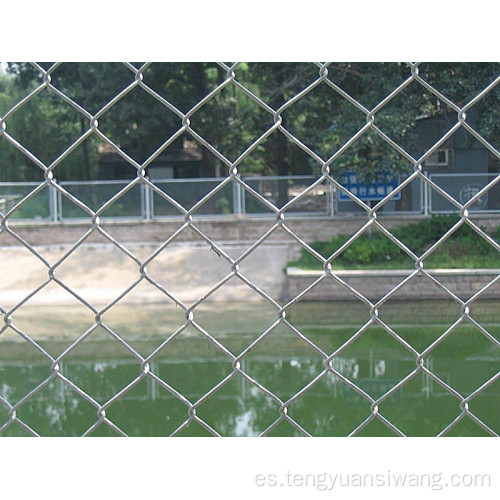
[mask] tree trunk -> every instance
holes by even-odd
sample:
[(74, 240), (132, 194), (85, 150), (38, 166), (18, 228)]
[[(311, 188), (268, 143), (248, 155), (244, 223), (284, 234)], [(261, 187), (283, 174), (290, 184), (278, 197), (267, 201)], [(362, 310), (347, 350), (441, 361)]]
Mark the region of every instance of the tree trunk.
[[(289, 173), (289, 165), (287, 156), (288, 148), (287, 139), (284, 134), (277, 130), (277, 170), (278, 176), (287, 176)], [(278, 207), (280, 208), (288, 202), (288, 184), (287, 180), (280, 180), (278, 187)], [(285, 118), (282, 116), (282, 125), (285, 126)]]
[[(194, 65), (195, 69), (195, 75), (194, 84), (196, 88), (197, 97), (198, 101), (202, 100), (208, 93), (205, 66), (203, 63), (198, 63)], [(203, 177), (211, 177), (215, 175), (215, 167), (213, 154), (203, 146), (200, 145), (202, 157), (202, 165)]]
[[(285, 135), (278, 130), (277, 132), (277, 172), (278, 176), (285, 176), (289, 175), (288, 148), (287, 139)], [(288, 202), (288, 180), (280, 180), (278, 187), (278, 207), (280, 208)], [(285, 101), (284, 77), (283, 73), (279, 70), (275, 75), (277, 87), (279, 90), (279, 95), (282, 100)], [(286, 121), (284, 116), (282, 116), (282, 126), (286, 128)]]
[[(87, 140), (82, 143), (83, 163), (83, 175), (86, 180), (91, 180), (91, 169), (90, 165), (88, 145)], [(82, 136), (86, 131), (86, 120), (82, 115), (80, 118), (80, 125)]]
[[(91, 178), (89, 155), (87, 140), (82, 143), (83, 164), (82, 175), (83, 179), (78, 180), (90, 180)], [(74, 75), (76, 83), (80, 83), (81, 75), (80, 76), (79, 63), (74, 63)], [(86, 121), (84, 117), (80, 114), (80, 127), (82, 135), (86, 132)], [(84, 109), (86, 109), (85, 102), (85, 93), (84, 91), (81, 97), (81, 104)]]

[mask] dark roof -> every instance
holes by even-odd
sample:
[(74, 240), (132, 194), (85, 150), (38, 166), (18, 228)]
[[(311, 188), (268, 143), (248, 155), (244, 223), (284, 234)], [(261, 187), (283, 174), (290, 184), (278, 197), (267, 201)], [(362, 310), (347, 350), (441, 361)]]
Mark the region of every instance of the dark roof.
[[(155, 163), (185, 163), (200, 162), (202, 159), (202, 153), (197, 148), (191, 147), (186, 147), (182, 148), (169, 148), (155, 159), (151, 165), (153, 167)], [(112, 151), (101, 152), (99, 159), (99, 163), (104, 164), (111, 164), (122, 163), (125, 161), (117, 152)]]

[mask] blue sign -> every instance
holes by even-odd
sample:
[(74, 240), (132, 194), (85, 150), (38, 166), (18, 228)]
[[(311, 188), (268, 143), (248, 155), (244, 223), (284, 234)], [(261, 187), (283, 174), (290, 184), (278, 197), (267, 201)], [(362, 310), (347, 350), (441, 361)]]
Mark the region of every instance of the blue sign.
[[(352, 172), (347, 172), (342, 175), (340, 179), (340, 184), (348, 190), (352, 194), (356, 196), (361, 200), (366, 201), (377, 201), (383, 199), (399, 186), (399, 177), (388, 177), (387, 175), (379, 174), (379, 180), (372, 183), (368, 183), (358, 182), (356, 174)], [(338, 197), (339, 201), (353, 201), (350, 197), (342, 191), (338, 190)], [(401, 197), (401, 192), (397, 192), (390, 200), (399, 200)]]

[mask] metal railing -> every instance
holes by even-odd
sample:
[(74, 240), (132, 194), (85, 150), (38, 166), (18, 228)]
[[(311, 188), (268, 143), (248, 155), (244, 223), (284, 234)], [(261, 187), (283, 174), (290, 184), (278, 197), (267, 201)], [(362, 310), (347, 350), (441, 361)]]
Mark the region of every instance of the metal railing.
[[(380, 208), (379, 213), (389, 215), (458, 213), (461, 205), (466, 202), (497, 176), (492, 173), (432, 173), (428, 177), (455, 199), (451, 202), (432, 189), (419, 178), (403, 189), (400, 200), (390, 200)], [(101, 218), (147, 220), (183, 217), (182, 211), (148, 184), (137, 184), (102, 212)], [(232, 180), (193, 213), (198, 217), (202, 216), (219, 217), (272, 217), (274, 212), (245, 190), (240, 183)], [(340, 200), (337, 187), (325, 182), (311, 189), (286, 211), (293, 217), (334, 217), (348, 214), (365, 216), (365, 210), (354, 201)], [(89, 214), (52, 186), (48, 187), (12, 213), (12, 219), (23, 220), (54, 221), (75, 220), (88, 218)], [(279, 206), (280, 189), (286, 191), (286, 202), (290, 201), (316, 181), (316, 176), (263, 176), (241, 177), (242, 182), (275, 206)], [(184, 179), (154, 179), (151, 183), (183, 207), (191, 208), (224, 181), (224, 178), (188, 178)], [(97, 210), (130, 184), (134, 179), (124, 180), (64, 181), (58, 183), (61, 187), (93, 210)], [(22, 200), (38, 183), (0, 183), (0, 208), (3, 212), (15, 206), (17, 201)], [(470, 211), (488, 214), (500, 213), (500, 191), (494, 186), (471, 206)]]
[[(422, 164), (457, 130), (463, 128), (499, 160), (500, 153), (467, 122), (467, 111), (500, 83), (500, 76), (465, 105), (456, 105), (420, 76), (418, 64), (408, 64), (407, 79), (369, 110), (329, 79), (328, 64), (318, 63), (315, 80), (276, 110), (238, 81), (238, 64), (220, 66), (225, 75), (224, 81), (185, 114), (148, 86), (147, 64), (139, 67), (126, 63), (132, 81), (125, 89), (108, 101), (100, 111), (93, 115), (51, 84), (60, 62), (47, 69), (34, 64), (41, 77), (39, 86), (0, 118), (0, 138), (19, 150), (44, 173), (44, 181), (26, 186), (14, 198), (3, 195), (0, 232), (14, 238), (32, 254), (47, 271), (45, 282), (35, 284), (28, 295), (8, 310), (0, 305), (3, 321), (0, 336), (7, 330), (41, 356), (48, 372), (38, 384), (20, 397), (0, 395), (0, 405), (7, 418), (0, 425), (0, 432), (15, 424), (33, 436), (38, 432), (24, 421), (19, 410), (54, 380), (68, 387), (95, 409), (95, 421), (82, 435), (89, 435), (102, 425), (121, 436), (126, 434), (113, 420), (109, 408), (145, 379), (167, 391), (185, 406), (185, 420), (171, 433), (175, 436), (194, 423), (216, 437), (220, 434), (199, 415), (198, 408), (233, 379), (245, 379), (255, 390), (277, 406), (274, 421), (259, 433), (266, 436), (284, 422), (303, 435), (311, 435), (288, 411), (290, 406), (320, 381), (331, 376), (360, 396), (366, 405), (366, 418), (348, 434), (357, 435), (374, 420), (400, 437), (406, 434), (385, 415), (383, 403), (418, 375), (425, 374), (456, 401), (456, 416), (438, 433), (445, 436), (464, 419), (469, 419), (489, 435), (497, 435), (497, 431), (475, 413), (470, 403), (500, 379), (500, 370), (467, 392), (460, 392), (440, 377), (426, 359), (461, 323), (467, 323), (495, 349), (500, 349), (500, 342), (471, 315), (470, 308), (489, 287), (499, 282), (500, 275), (465, 300), (454, 294), (426, 269), (426, 261), (459, 227), (468, 226), (499, 252), (500, 246), (470, 216), (470, 212), (500, 180), (500, 175), (481, 183), (462, 200), (455, 199), (440, 181), (443, 177), (424, 175)], [(347, 143), (325, 160), (302, 143), (283, 123), (282, 113), (319, 85), (326, 85), (366, 116), (366, 123)], [(377, 125), (377, 113), (410, 83), (422, 86), (457, 114), (457, 120), (450, 130), (422, 155), (414, 157), (382, 132)], [(179, 130), (165, 141), (148, 161), (140, 164), (128, 156), (99, 128), (99, 118), (130, 92), (145, 92), (179, 117)], [(92, 233), (98, 233), (136, 265), (137, 279), (103, 309), (93, 306), (60, 278), (58, 269)], [(347, 190), (330, 170), (330, 166), (347, 148), (369, 130), (411, 163), (413, 172), (380, 201), (367, 203)], [(9, 134), (9, 118), (41, 91), (49, 92), (69, 105), (88, 123), (85, 133), (50, 164), (45, 164)], [(335, 273), (332, 264), (340, 253), (370, 229), (378, 229), (414, 261), (414, 269), (398, 284), (377, 301), (370, 300)], [(271, 117), (272, 123), (234, 162), (227, 158), (194, 129), (189, 118), (225, 87), (236, 87)], [(369, 319), (335, 350), (322, 349), (289, 321), (286, 311), (321, 282), (334, 282), (356, 297), (369, 313)], [(191, 305), (186, 304), (148, 273), (149, 264), (183, 231), (195, 233), (228, 264), (229, 273)], [(240, 352), (233, 352), (199, 323), (197, 307), (233, 278), (257, 293), (274, 312), (275, 321)], [(324, 272), (285, 304), (280, 303), (249, 279), (240, 266), (273, 232), (284, 232), (319, 261)], [(428, 346), (417, 349), (381, 319), (380, 311), (399, 289), (415, 278), (423, 278), (439, 288), (459, 309), (456, 321)], [(299, 390), (283, 399), (261, 384), (248, 373), (243, 362), (249, 353), (263, 342), (278, 327), (285, 328), (296, 340), (306, 344), (321, 358), (321, 371)], [(148, 283), (182, 311), (185, 319), (176, 331), (172, 332), (152, 351), (140, 353), (108, 324), (106, 313), (140, 283)], [(17, 323), (17, 310), (50, 284), (72, 294), (91, 314), (94, 322), (59, 354), (50, 353)], [(154, 363), (157, 355), (188, 328), (193, 329), (209, 342), (232, 366), (229, 373), (200, 397), (182, 394), (157, 372)], [(429, 199), (436, 208), (435, 191), (460, 214), (459, 220), (422, 255), (417, 255), (392, 233), (377, 216), (404, 190), (414, 183), (422, 183), (427, 193), (418, 192), (417, 199)], [(118, 342), (134, 361), (138, 374), (104, 402), (100, 402), (73, 381), (63, 366), (69, 355), (97, 329), (103, 330), (113, 342)], [(339, 371), (337, 362), (350, 345), (372, 326), (381, 327), (414, 361), (414, 369), (381, 395), (362, 389), (357, 381)], [(203, 189), (189, 191), (192, 181), (152, 181), (145, 176), (146, 166), (181, 134), (189, 134), (228, 168), (228, 175), (221, 179), (208, 179)], [(86, 139), (93, 134), (138, 170), (134, 180), (101, 183), (104, 195), (98, 195), (88, 187), (96, 184), (54, 182), (54, 169)], [(291, 178), (288, 201), (279, 202), (279, 178), (240, 178), (238, 167), (271, 134), (282, 134), (316, 163), (321, 173), (315, 178)], [(332, 214), (331, 193), (340, 191), (345, 194), (364, 216), (362, 226), (333, 255), (323, 256), (310, 246), (287, 222), (294, 213)], [(39, 195), (49, 192), (38, 215), (47, 219), (85, 216), (91, 220), (90, 228), (69, 249), (65, 249), (55, 262), (48, 262), (36, 244), (20, 238), (11, 222), (19, 214), (29, 217)], [(101, 217), (121, 215), (144, 218), (173, 215), (170, 206), (174, 207), (182, 219), (177, 229), (148, 258), (139, 258), (101, 225)], [(220, 245), (198, 227), (198, 215), (210, 210), (223, 213), (270, 214), (272, 222), (266, 232), (238, 257), (228, 255)], [(192, 262), (193, 277), (199, 263)]]
[[(428, 207), (429, 213), (439, 214), (440, 213), (458, 213), (463, 205), (467, 203), (474, 198), (475, 201), (471, 204), (468, 210), (471, 212), (490, 213), (500, 213), (500, 191), (498, 185), (492, 186), (490, 190), (482, 190), (498, 177), (498, 174), (492, 173), (432, 173), (428, 177), (454, 199), (456, 203), (446, 198), (436, 191), (428, 188)], [(483, 193), (478, 197), (474, 196), (479, 193)]]

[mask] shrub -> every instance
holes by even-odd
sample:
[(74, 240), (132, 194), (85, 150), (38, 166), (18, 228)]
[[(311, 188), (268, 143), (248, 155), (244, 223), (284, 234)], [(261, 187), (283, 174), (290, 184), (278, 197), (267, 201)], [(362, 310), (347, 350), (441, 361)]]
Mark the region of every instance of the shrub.
[[(442, 244), (439, 248), (426, 259), (427, 267), (487, 267), (500, 265), (500, 256), (497, 250), (472, 228), (467, 224), (462, 224)], [(402, 249), (379, 231), (370, 235), (365, 233), (356, 240), (334, 260), (334, 267), (354, 268), (359, 267), (374, 267), (378, 268), (391, 267), (411, 267), (411, 260)], [(461, 219), (455, 215), (437, 216), (415, 223), (405, 225), (392, 230), (393, 235), (417, 255), (421, 255)], [(316, 251), (325, 257), (329, 257), (337, 250), (348, 241), (350, 237), (345, 235), (339, 235), (328, 242), (316, 242), (311, 245)], [(321, 265), (318, 260), (304, 249), (300, 258), (291, 265), (307, 268), (317, 268)], [(500, 242), (500, 224), (493, 233), (493, 238)]]

